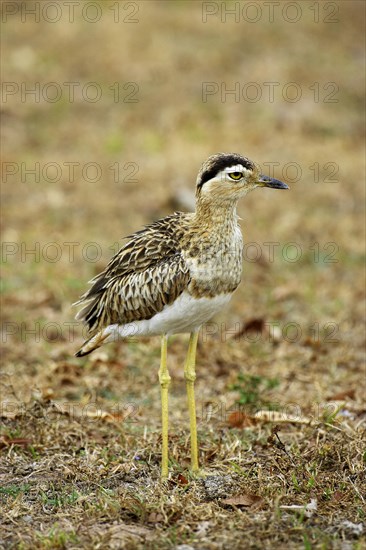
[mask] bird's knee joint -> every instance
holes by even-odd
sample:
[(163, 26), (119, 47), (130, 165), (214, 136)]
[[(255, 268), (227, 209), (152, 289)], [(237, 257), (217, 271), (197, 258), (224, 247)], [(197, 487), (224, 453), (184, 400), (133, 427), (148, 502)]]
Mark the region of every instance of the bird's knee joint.
[(169, 374), (167, 373), (162, 373), (164, 374), (159, 374), (159, 378), (160, 386), (163, 388), (168, 388), (170, 384), (171, 378)]
[(189, 382), (194, 383), (196, 379), (196, 373), (189, 372), (185, 372), (184, 375), (186, 382)]

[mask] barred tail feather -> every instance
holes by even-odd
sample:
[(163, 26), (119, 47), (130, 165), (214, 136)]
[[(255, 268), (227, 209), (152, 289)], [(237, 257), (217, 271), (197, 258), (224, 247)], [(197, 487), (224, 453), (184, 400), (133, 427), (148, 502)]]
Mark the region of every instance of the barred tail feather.
[(83, 346), (80, 349), (75, 355), (76, 357), (80, 357), (85, 356), (89, 354), (98, 348), (102, 345), (109, 334), (104, 331), (106, 330), (102, 330), (84, 342)]

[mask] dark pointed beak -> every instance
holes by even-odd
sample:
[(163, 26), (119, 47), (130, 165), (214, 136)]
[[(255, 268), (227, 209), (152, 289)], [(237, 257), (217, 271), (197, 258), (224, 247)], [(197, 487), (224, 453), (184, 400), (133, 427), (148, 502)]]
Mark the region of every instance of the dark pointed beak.
[(258, 180), (257, 183), (262, 186), (274, 189), (289, 189), (288, 185), (277, 179), (264, 175), (260, 175)]

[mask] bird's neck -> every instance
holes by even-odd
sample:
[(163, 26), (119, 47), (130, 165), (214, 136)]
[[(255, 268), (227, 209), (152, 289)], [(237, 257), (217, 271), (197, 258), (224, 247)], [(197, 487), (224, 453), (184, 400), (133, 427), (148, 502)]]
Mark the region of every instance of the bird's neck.
[(194, 217), (194, 222), (201, 228), (207, 229), (212, 228), (216, 233), (229, 231), (237, 226), (237, 216), (236, 212), (237, 204), (237, 200), (222, 200), (218, 201), (202, 200), (198, 200), (196, 204), (196, 211)]

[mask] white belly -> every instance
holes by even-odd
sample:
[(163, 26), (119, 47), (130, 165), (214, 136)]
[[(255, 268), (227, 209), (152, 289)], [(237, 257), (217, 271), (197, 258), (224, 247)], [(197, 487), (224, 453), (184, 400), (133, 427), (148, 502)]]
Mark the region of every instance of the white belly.
[(150, 319), (128, 323), (124, 325), (110, 325), (103, 332), (110, 335), (105, 341), (105, 343), (113, 341), (123, 337), (150, 335), (185, 333), (198, 330), (201, 325), (206, 322), (216, 313), (220, 311), (230, 300), (232, 294), (225, 294), (219, 295), (213, 298), (201, 298), (195, 299), (184, 291), (175, 301), (173, 304), (165, 306), (163, 310)]

